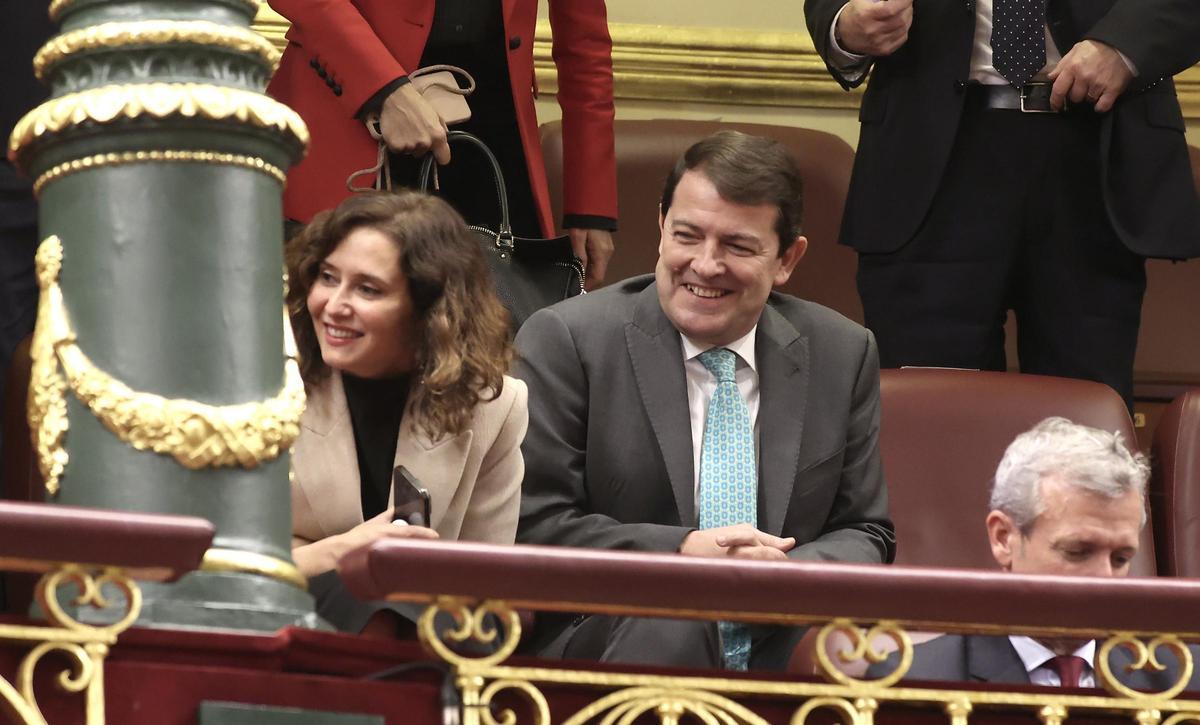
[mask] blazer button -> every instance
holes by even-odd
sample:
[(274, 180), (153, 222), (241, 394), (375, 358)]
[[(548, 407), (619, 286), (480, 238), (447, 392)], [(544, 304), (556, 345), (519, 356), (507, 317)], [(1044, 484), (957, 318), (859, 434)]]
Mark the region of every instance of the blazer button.
[(341, 86), (336, 84), (331, 87), (335, 96), (341, 96), (343, 91)]
[(315, 57), (310, 60), (310, 66), (315, 69), (319, 69), (320, 68), (320, 64), (316, 58)]
[(510, 37), (508, 45), (510, 50), (515, 50), (519, 48), (521, 44), (521, 37), (517, 36)]
[(318, 67), (317, 70), (318, 75), (323, 79), (327, 79), (328, 75), (327, 71), (322, 67)]

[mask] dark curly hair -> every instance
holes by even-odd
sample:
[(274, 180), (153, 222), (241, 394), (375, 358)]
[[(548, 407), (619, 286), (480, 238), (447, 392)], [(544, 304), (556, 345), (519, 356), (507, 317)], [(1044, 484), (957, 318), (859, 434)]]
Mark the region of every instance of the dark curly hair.
[(458, 213), (443, 200), (420, 192), (405, 191), (355, 194), (333, 209), (318, 214), (305, 229), (286, 243), (285, 258), (290, 282), (287, 303), (300, 357), (300, 367), (306, 385), (312, 386), (329, 375), (330, 369), (322, 357), (306, 299), (317, 277), (320, 264), (354, 230), (365, 227), (379, 231), (394, 241), (400, 249), (400, 271), (405, 277), (423, 331), (415, 356), (417, 368), (408, 404), (415, 424), (433, 440), (464, 431), (476, 404), (499, 395), (513, 355), (507, 313), (495, 295), (482, 250)]

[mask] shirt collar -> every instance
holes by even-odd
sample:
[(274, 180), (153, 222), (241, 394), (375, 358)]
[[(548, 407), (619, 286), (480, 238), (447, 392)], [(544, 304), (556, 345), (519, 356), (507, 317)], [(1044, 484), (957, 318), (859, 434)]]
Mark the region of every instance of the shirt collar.
[[(1040, 642), (1030, 637), (1011, 635), (1009, 639), (1028, 673), (1044, 665), (1057, 654)], [(1083, 659), (1093, 669), (1096, 647), (1095, 639), (1089, 640), (1072, 654)]]
[[(732, 351), (752, 370), (756, 372), (756, 361), (755, 348), (757, 323), (747, 334), (723, 347)], [(702, 353), (717, 346), (699, 344), (681, 333), (683, 354), (685, 362), (693, 359)]]

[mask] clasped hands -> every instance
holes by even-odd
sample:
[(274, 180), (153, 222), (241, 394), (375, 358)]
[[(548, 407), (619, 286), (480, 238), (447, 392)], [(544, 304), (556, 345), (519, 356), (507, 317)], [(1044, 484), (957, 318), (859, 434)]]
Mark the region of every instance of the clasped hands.
[[(1108, 112), (1133, 79), (1133, 72), (1115, 48), (1099, 41), (1083, 40), (1073, 46), (1048, 75), (1052, 81), (1051, 108), (1062, 111), (1066, 100), (1076, 104), (1086, 101), (1093, 104), (1096, 113)], [(844, 51), (878, 57), (891, 55), (906, 43), (913, 20), (913, 0), (850, 0), (838, 16), (836, 34)]]
[(692, 531), (684, 539), (679, 550), (684, 555), (714, 558), (719, 557), (730, 557), (763, 560), (786, 560), (786, 553), (795, 547), (796, 541), (793, 537), (782, 538), (765, 533), (748, 524), (737, 525)]

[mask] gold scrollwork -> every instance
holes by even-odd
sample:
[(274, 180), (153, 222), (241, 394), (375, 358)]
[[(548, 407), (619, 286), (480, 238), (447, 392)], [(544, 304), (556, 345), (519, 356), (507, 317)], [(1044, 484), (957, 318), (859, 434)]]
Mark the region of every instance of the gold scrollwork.
[[(1097, 673), (1100, 684), (1112, 694), (1134, 700), (1170, 700), (1185, 689), (1191, 678), (1194, 667), (1193, 658), (1187, 646), (1176, 635), (1166, 634), (1160, 635), (1145, 643), (1131, 632), (1115, 633), (1101, 645), (1096, 657)], [(1157, 659), (1157, 650), (1164, 646), (1173, 651), (1178, 659), (1180, 666), (1177, 680), (1170, 688), (1157, 692), (1138, 692), (1119, 681), (1112, 671), (1109, 657), (1114, 648), (1123, 647), (1133, 655), (1134, 661), (1125, 668), (1129, 672), (1147, 669), (1158, 672), (1165, 671), (1166, 666)]]
[[(67, 656), (69, 664), (57, 677), (57, 685), (68, 693), (84, 693), (86, 722), (90, 725), (102, 725), (104, 721), (103, 661), (120, 633), (132, 625), (140, 613), (142, 598), (139, 587), (119, 569), (107, 568), (99, 572), (73, 564), (42, 576), (36, 590), (37, 599), (52, 626), (0, 624), (0, 641), (37, 643), (23, 658), (17, 669), (16, 688), (0, 677), (0, 712), (6, 712), (21, 723), (42, 725), (46, 722), (38, 704), (34, 686), (34, 672), (45, 656), (56, 652)], [(94, 626), (83, 623), (66, 613), (59, 601), (59, 589), (68, 583), (78, 589), (72, 601), (74, 605), (102, 609), (109, 609), (115, 604), (104, 595), (105, 585), (115, 586), (124, 596), (124, 612), (115, 623), (104, 626)]]
[[(500, 679), (490, 683), (480, 692), (475, 710), (479, 713), (479, 721), (485, 725), (516, 725), (517, 715), (510, 709), (503, 710), (498, 720), (492, 713), (491, 707), (492, 701), (497, 694), (506, 690), (518, 691), (534, 709), (534, 722), (538, 725), (550, 725), (551, 721), (548, 702), (542, 692), (527, 681), (518, 680)], [(475, 718), (469, 716), (464, 719), (467, 725)]]
[[(61, 15), (77, 0), (52, 0), (49, 6), (48, 11), (50, 19), (57, 23), (61, 21)], [(251, 11), (257, 10), (259, 4), (259, 0), (239, 0)]]
[(1038, 719), (1045, 725), (1060, 725), (1068, 717), (1068, 711), (1064, 706), (1056, 704), (1049, 704), (1042, 707), (1038, 710)]
[(36, 179), (33, 186), (34, 194), (38, 196), (47, 184), (76, 173), (103, 167), (155, 162), (174, 163), (195, 163), (234, 166), (262, 172), (282, 185), (286, 183), (286, 172), (258, 157), (223, 152), (186, 150), (141, 150), (135, 151), (103, 153), (72, 160), (52, 167)]
[[(844, 725), (861, 725), (862, 719), (858, 706), (846, 699), (837, 697), (815, 697), (806, 701), (796, 712), (790, 721), (791, 725), (804, 725), (812, 711), (819, 709), (830, 709), (837, 713)], [(870, 712), (874, 712), (874, 700), (859, 702), (871, 705)]]
[(686, 714), (708, 725), (768, 725), (768, 721), (744, 706), (724, 696), (706, 690), (663, 687), (630, 687), (610, 694), (597, 700), (564, 721), (563, 725), (582, 725), (591, 721), (602, 713), (608, 712), (599, 723), (605, 725), (634, 723), (643, 714), (653, 711), (663, 725), (676, 725)]
[(277, 65), (281, 54), (269, 40), (247, 28), (219, 24), (203, 20), (188, 21), (146, 20), (133, 22), (109, 22), (72, 31), (54, 37), (37, 52), (33, 60), (34, 74), (41, 81), (48, 70), (74, 53), (128, 46), (140, 46), (182, 44), (215, 46), (241, 53), (255, 55), (272, 68)]
[(1162, 725), (1179, 725), (1182, 723), (1200, 723), (1200, 712), (1179, 712), (1171, 716), (1162, 722)]
[[(461, 671), (489, 667), (505, 660), (514, 652), (520, 640), (521, 626), (518, 614), (504, 603), (496, 601), (484, 601), (473, 609), (467, 600), (454, 597), (439, 597), (425, 609), (418, 621), (418, 632), (421, 642), (435, 654)], [(455, 652), (442, 639), (461, 644), (470, 641), (485, 645), (495, 643), (499, 636), (497, 621), (506, 636), (494, 652), (480, 657), (463, 656)], [(439, 612), (445, 612), (453, 617), (455, 627), (440, 634), (435, 623)]]
[[(44, 240), (36, 256), (38, 278), (41, 289), (39, 321), (31, 351), (34, 372), (31, 376), (31, 431), (39, 456), (39, 465), (49, 493), (55, 495), (68, 457), (63, 444), (67, 430), (65, 410), (65, 386), (69, 388), (113, 434), (134, 448), (169, 455), (188, 469), (239, 465), (250, 469), (279, 456), (297, 438), (305, 397), (289, 321), (284, 310), (285, 381), (279, 394), (265, 401), (216, 406), (185, 399), (169, 399), (150, 393), (135, 391), (95, 366), (77, 344), (57, 281), (63, 256), (61, 241), (53, 235)], [(66, 386), (52, 380), (59, 377), (58, 364), (66, 378)]]
[(197, 83), (147, 83), (143, 84), (113, 85), (68, 94), (46, 101), (25, 115), (16, 125), (9, 140), (9, 158), (16, 163), (18, 152), (27, 145), (43, 137), (86, 122), (106, 124), (122, 119), (183, 117), (216, 120), (233, 120), (290, 135), (306, 147), (310, 136), (301, 117), (289, 107), (262, 94), (240, 89)]
[[(823, 675), (827, 680), (845, 685), (888, 687), (898, 681), (908, 672), (913, 660), (913, 646), (909, 634), (894, 622), (882, 621), (865, 632), (852, 621), (844, 618), (836, 618), (821, 628), (817, 636), (815, 646), (817, 660)], [(843, 650), (838, 653), (838, 658), (843, 664), (865, 660), (876, 664), (886, 661), (888, 652), (875, 649), (872, 641), (879, 637), (889, 637), (897, 646), (900, 658), (897, 667), (889, 674), (875, 680), (861, 680), (844, 673), (830, 657), (827, 646), (830, 636), (839, 632), (850, 637), (853, 643), (853, 650)]]

